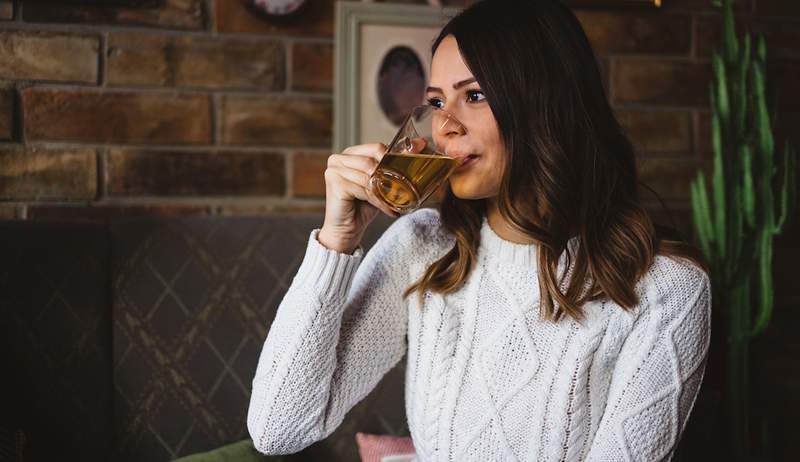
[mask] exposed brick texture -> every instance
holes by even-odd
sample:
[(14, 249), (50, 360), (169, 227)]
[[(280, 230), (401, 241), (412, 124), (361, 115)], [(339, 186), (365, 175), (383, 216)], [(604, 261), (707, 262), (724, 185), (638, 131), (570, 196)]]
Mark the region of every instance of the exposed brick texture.
[[(204, 0), (166, 0), (155, 2), (140, 2), (134, 6), (124, 6), (115, 5), (111, 2), (80, 2), (65, 2), (61, 0), (37, 0), (25, 2), (23, 17), (25, 21), (34, 22), (101, 24), (125, 26), (141, 26), (163, 28), (196, 30), (204, 28), (208, 20), (207, 12), (204, 7)], [(224, 4), (229, 0), (222, 0)]]
[(215, 196), (238, 195), (284, 195), (285, 185), (282, 180), (285, 168), (283, 155), (265, 153), (140, 151), (124, 149), (113, 149), (107, 157), (108, 194), (112, 196)]
[(97, 187), (97, 165), (95, 151), (91, 149), (63, 150), (48, 150), (13, 148), (0, 148), (0, 200), (30, 200), (39, 201), (59, 199), (66, 200), (90, 200), (95, 198)]
[(144, 36), (140, 34), (114, 34), (109, 37), (107, 57), (107, 76), (109, 84), (117, 86), (132, 85), (142, 85), (243, 89), (270, 91), (282, 91), (285, 87), (285, 55), (283, 43), (276, 40), (272, 41), (234, 38), (178, 37), (159, 35)]
[(13, 136), (15, 107), (14, 94), (13, 90), (6, 88), (0, 88), (0, 140), (11, 140)]
[(99, 39), (95, 36), (73, 35), (3, 31), (0, 35), (0, 79), (95, 83), (97, 79), (98, 67)]
[(325, 197), (325, 186), (324, 175), (327, 165), (327, 160), (330, 153), (324, 152), (297, 152), (293, 154), (293, 192), (296, 197)]
[(694, 63), (686, 61), (661, 61), (650, 58), (644, 59), (630, 59), (619, 59), (616, 64), (616, 74), (613, 78), (614, 94), (617, 103), (631, 103), (659, 105), (700, 106), (708, 105), (708, 86), (711, 81), (711, 72), (709, 63)]
[(71, 91), (28, 88), (23, 93), (25, 135), (29, 140), (76, 141), (103, 143), (153, 143), (157, 144), (178, 143), (211, 143), (210, 99), (207, 95), (130, 92), (126, 91)]
[(333, 85), (333, 73), (334, 69), (333, 52), (333, 46), (329, 44), (305, 43), (294, 43), (292, 50), (292, 90), (300, 91), (331, 92)]
[(265, 96), (261, 97), (245, 96), (226, 96), (222, 102), (223, 134), (224, 144), (243, 145), (294, 146), (330, 146), (332, 125), (332, 103), (329, 99), (309, 98), (290, 96)]

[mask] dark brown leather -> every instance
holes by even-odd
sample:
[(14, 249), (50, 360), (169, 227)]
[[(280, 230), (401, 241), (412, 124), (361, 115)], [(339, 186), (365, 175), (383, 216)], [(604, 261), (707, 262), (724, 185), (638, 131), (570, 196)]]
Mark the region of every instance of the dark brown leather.
[[(117, 220), (107, 224), (29, 223), (3, 223), (0, 227), (4, 262), (0, 276), (0, 303), (9, 316), (3, 316), (13, 380), (5, 397), (18, 395), (12, 420), (26, 431), (25, 460), (44, 460), (75, 453), (83, 461), (163, 461), (210, 449), (248, 437), (245, 422), (250, 388), (260, 349), (276, 310), (301, 261), (310, 230), (321, 225), (321, 215), (278, 215), (258, 218), (150, 218)], [(291, 458), (298, 460), (352, 461), (357, 459), (355, 431), (408, 435), (402, 397), (405, 361), (401, 361), (365, 400), (357, 404), (334, 434)], [(362, 244), (368, 249), (392, 221), (381, 215), (369, 228)]]

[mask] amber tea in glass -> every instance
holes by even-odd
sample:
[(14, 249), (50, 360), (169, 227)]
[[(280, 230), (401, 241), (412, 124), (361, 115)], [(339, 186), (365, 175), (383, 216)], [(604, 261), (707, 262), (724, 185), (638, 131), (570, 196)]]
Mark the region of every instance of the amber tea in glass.
[(415, 210), (436, 190), (459, 165), (459, 160), (444, 154), (444, 146), (438, 146), (451, 132), (464, 132), (464, 126), (452, 115), (443, 110), (430, 105), (424, 105), (415, 107), (407, 117), (370, 178), (370, 184), (373, 194), (393, 210), (403, 214)]

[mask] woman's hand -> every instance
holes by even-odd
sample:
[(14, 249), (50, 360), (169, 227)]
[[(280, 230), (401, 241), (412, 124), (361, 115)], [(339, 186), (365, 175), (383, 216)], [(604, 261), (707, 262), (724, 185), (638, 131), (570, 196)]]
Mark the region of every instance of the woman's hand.
[(386, 146), (380, 143), (358, 145), (349, 147), (340, 154), (330, 154), (324, 175), (326, 186), (326, 206), (324, 222), (318, 236), (319, 242), (327, 248), (343, 253), (351, 254), (358, 247), (366, 227), (375, 217), (379, 210), (394, 218), (400, 215), (389, 208), (373, 195), (369, 187), (369, 179), (386, 150)]

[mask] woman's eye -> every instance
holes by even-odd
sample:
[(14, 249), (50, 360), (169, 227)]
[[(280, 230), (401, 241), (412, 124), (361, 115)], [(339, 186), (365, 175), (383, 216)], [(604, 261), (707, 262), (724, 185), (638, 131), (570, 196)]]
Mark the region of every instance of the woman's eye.
[(443, 105), (442, 101), (437, 98), (428, 98), (427, 101), (429, 105), (439, 108), (441, 108), (444, 106)]
[(468, 101), (473, 102), (478, 102), (483, 101), (485, 100), (485, 96), (483, 92), (478, 90), (470, 90), (472, 91), (467, 91), (467, 97)]

